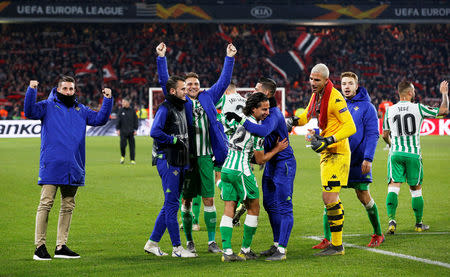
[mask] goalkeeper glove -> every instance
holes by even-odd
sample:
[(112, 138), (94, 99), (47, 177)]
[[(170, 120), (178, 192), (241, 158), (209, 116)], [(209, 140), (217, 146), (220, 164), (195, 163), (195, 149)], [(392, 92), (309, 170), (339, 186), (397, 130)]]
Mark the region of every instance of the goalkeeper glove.
[(290, 132), (291, 132), (293, 128), (293, 127), (298, 125), (299, 117), (295, 116), (291, 116), (291, 117), (285, 119), (286, 125), (289, 133)]
[(328, 145), (335, 143), (335, 140), (333, 136), (327, 137), (325, 137), (325, 138), (317, 134), (315, 134), (311, 141), (311, 147), (315, 152), (320, 153), (328, 147)]

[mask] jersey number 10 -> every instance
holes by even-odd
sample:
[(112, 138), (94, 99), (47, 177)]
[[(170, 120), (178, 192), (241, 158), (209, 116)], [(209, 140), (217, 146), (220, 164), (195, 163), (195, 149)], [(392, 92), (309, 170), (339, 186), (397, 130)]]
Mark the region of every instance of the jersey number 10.
[(400, 137), (401, 136), (405, 133), (405, 135), (412, 135), (416, 133), (416, 123), (415, 118), (413, 114), (408, 113), (403, 116), (403, 121), (400, 114), (395, 115), (393, 121), (394, 123), (397, 122), (398, 133)]

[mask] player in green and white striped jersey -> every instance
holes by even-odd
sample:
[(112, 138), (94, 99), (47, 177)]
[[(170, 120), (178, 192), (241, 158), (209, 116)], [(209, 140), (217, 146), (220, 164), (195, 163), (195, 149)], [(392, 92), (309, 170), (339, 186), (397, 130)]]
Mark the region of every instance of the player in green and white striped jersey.
[(383, 138), (390, 147), (388, 162), (388, 180), (389, 184), (386, 202), (389, 221), (388, 234), (394, 234), (396, 230), (396, 221), (395, 216), (398, 203), (398, 195), (401, 183), (406, 181), (410, 187), (412, 199), (412, 206), (416, 220), (415, 231), (420, 232), (429, 229), (429, 226), (422, 223), (424, 202), (422, 194), (423, 167), (422, 162), (420, 144), (420, 130), (424, 118), (434, 118), (440, 115), (444, 115), (448, 114), (448, 81), (443, 81), (440, 85), (440, 91), (442, 95), (442, 102), (439, 108), (428, 107), (419, 103), (411, 103), (415, 96), (415, 90), (412, 82), (402, 81), (398, 86), (398, 91), (400, 98), (400, 102), (392, 106), (386, 111), (383, 123)]
[[(256, 255), (250, 248), (253, 236), (256, 230), (260, 207), (259, 204), (259, 192), (255, 177), (250, 166), (250, 161), (253, 156), (258, 164), (263, 164), (288, 146), (287, 138), (280, 142), (269, 152), (264, 153), (264, 138), (256, 136), (247, 131), (244, 127), (233, 120), (230, 125), (237, 128), (229, 140), (229, 146), (228, 155), (222, 168), (221, 197), (225, 202), (224, 214), (220, 224), (220, 230), (222, 238), (222, 244), (223, 250), (222, 261), (234, 261), (250, 259), (257, 259)], [(233, 225), (232, 221), (235, 214), (235, 209), (239, 200), (243, 200), (248, 208), (248, 214), (246, 217), (244, 225), (244, 234), (241, 251), (238, 255), (234, 254), (231, 245)], [(262, 93), (254, 93), (247, 99), (244, 114), (251, 122), (256, 123), (264, 119), (269, 113), (269, 102), (267, 97)]]

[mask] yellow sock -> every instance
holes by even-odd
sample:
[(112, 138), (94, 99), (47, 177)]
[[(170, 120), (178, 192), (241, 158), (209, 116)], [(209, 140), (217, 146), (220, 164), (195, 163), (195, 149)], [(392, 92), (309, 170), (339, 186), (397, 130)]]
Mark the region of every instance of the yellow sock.
[(344, 218), (344, 210), (342, 204), (339, 199), (339, 202), (337, 202), (331, 203), (326, 205), (328, 220), (328, 221), (330, 228), (332, 239), (332, 243), (334, 246), (338, 246), (342, 245), (342, 234)]

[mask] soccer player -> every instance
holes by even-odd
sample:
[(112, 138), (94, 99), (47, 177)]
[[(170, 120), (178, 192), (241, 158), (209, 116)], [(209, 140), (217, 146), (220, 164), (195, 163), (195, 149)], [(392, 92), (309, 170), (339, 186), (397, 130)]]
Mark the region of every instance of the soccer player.
[[(190, 149), (192, 154), (191, 165), (191, 169), (187, 172), (183, 186), (182, 220), (187, 242), (187, 249), (192, 252), (196, 252), (194, 242), (192, 236), (192, 220), (191, 207), (192, 199), (198, 195), (202, 196), (204, 207), (204, 218), (208, 235), (208, 252), (221, 253), (220, 249), (215, 241), (216, 217), (216, 209), (214, 203), (214, 192), (215, 188), (214, 179), (214, 164), (221, 166), (226, 158), (228, 150), (228, 145), (222, 124), (217, 121), (217, 113), (215, 105), (219, 100), (228, 86), (231, 80), (234, 63), (234, 56), (237, 52), (235, 46), (230, 43), (227, 47), (225, 61), (222, 72), (218, 80), (209, 90), (200, 92), (200, 84), (198, 75), (192, 72), (186, 75), (187, 101), (185, 105), (186, 117), (188, 121)], [(160, 43), (156, 49), (158, 55), (157, 60), (157, 66), (160, 84), (164, 85), (167, 81), (169, 77), (165, 55), (166, 47), (165, 43)]]
[[(381, 102), (378, 107), (378, 117), (382, 119), (384, 119), (385, 114), (388, 108), (394, 104), (390, 101), (385, 98), (387, 97), (383, 97)], [(387, 150), (389, 149), (389, 145), (387, 143), (383, 149), (383, 150)]]
[(330, 228), (332, 240), (330, 245), (320, 252), (315, 254), (319, 256), (338, 255), (344, 255), (345, 253), (342, 243), (342, 233), (344, 218), (344, 209), (339, 197), (339, 193), (342, 187), (347, 186), (350, 164), (350, 149), (348, 138), (356, 132), (356, 128), (354, 122), (343, 97), (340, 92), (333, 87), (333, 83), (329, 79), (329, 70), (327, 66), (323, 64), (317, 64), (312, 68), (310, 76), (310, 83), (313, 93), (307, 108), (301, 115), (299, 121), (300, 126), (304, 125), (313, 117), (317, 117), (321, 134), (315, 134), (313, 130), (310, 130), (312, 148), (316, 153), (321, 153), (320, 162), (322, 189), (322, 196), (326, 209), (327, 217)]
[(153, 160), (153, 165), (156, 165), (159, 174), (161, 178), (164, 195), (164, 203), (162, 208), (156, 219), (154, 228), (151, 235), (144, 248), (147, 253), (151, 253), (157, 256), (165, 256), (168, 255), (159, 248), (158, 244), (167, 228), (173, 245), (172, 257), (176, 257), (189, 258), (196, 257), (197, 253), (192, 253), (181, 246), (180, 233), (177, 218), (179, 203), (180, 192), (186, 170), (189, 164), (189, 151), (188, 130), (184, 104), (186, 103), (186, 88), (184, 78), (177, 76), (173, 76), (163, 85), (163, 90), (167, 90), (166, 99), (160, 106), (157, 111), (152, 126), (150, 135), (154, 139)]
[[(350, 169), (347, 188), (354, 188), (356, 195), (365, 208), (374, 231), (371, 240), (368, 245), (370, 247), (378, 247), (384, 240), (384, 235), (382, 234), (377, 206), (370, 194), (369, 190), (369, 186), (372, 181), (372, 172), (371, 174), (372, 163), (379, 136), (378, 129), (378, 120), (375, 107), (371, 104), (369, 95), (366, 89), (358, 85), (358, 76), (352, 72), (345, 72), (341, 74), (341, 87), (342, 93), (346, 99), (347, 105), (357, 129), (356, 133), (349, 137), (349, 141), (351, 153), (351, 158)], [(325, 208), (323, 220), (325, 238), (317, 245), (313, 246), (314, 249), (326, 249), (331, 243), (331, 234), (327, 214)]]
[[(273, 234), (273, 240), (274, 244), (267, 250), (260, 253), (263, 256), (267, 256), (266, 261), (277, 261), (286, 259), (286, 250), (293, 224), (293, 210), (292, 201), (293, 187), (296, 171), (296, 161), (294, 156), (292, 147), (290, 145), (272, 157), (266, 164), (262, 178), (263, 206), (268, 214)], [(251, 133), (261, 137), (265, 137), (264, 147), (266, 152), (274, 148), (278, 140), (283, 140), (287, 138), (289, 143), (288, 132), (284, 117), (278, 107), (274, 96), (276, 91), (276, 83), (272, 79), (263, 77), (259, 79), (255, 87), (255, 92), (262, 92), (269, 98), (270, 110), (270, 114), (262, 121), (261, 125), (253, 123), (249, 120), (243, 119), (234, 113), (227, 113), (226, 116), (228, 120), (234, 119), (239, 122), (243, 122), (243, 126)]]
[[(229, 112), (233, 112), (241, 116), (243, 115), (243, 109), (246, 104), (246, 98), (237, 93), (235, 84), (231, 83), (228, 87), (224, 94), (216, 105), (216, 109), (219, 111), (218, 118), (222, 122), (225, 114)], [(240, 226), (239, 218), (246, 210), (245, 203), (244, 205), (240, 201), (236, 211), (238, 211), (233, 219), (233, 226)], [(219, 182), (220, 184), (221, 174), (220, 168), (216, 167), (215, 170), (215, 182), (218, 187), (220, 187)], [(228, 138), (234, 130), (228, 130), (226, 124), (224, 124), (225, 132)]]
[(387, 175), (389, 184), (388, 187), (388, 194), (386, 200), (387, 212), (389, 220), (388, 234), (394, 234), (396, 230), (396, 211), (398, 203), (398, 195), (400, 190), (400, 186), (403, 182), (407, 182), (410, 188), (410, 192), (412, 197), (412, 207), (416, 218), (415, 231), (421, 232), (429, 229), (429, 226), (422, 223), (424, 203), (422, 192), (423, 169), (420, 145), (420, 129), (424, 118), (434, 118), (441, 115), (447, 115), (449, 103), (448, 96), (448, 81), (443, 81), (440, 85), (440, 91), (442, 95), (442, 101), (439, 108), (434, 108), (425, 106), (419, 103), (412, 103), (415, 96), (415, 89), (412, 83), (407, 81), (401, 81), (398, 86), (398, 92), (400, 97), (400, 101), (388, 109), (385, 115), (383, 123), (383, 138), (390, 148), (387, 167), (388, 171)]
[(103, 89), (103, 103), (99, 112), (94, 111), (79, 102), (76, 97), (76, 86), (75, 79), (70, 76), (62, 76), (58, 82), (58, 86), (52, 89), (48, 99), (36, 103), (37, 89), (39, 82), (35, 80), (31, 80), (25, 96), (24, 107), (25, 116), (30, 119), (41, 120), (42, 129), (41, 134), (40, 163), (38, 183), (42, 188), (40, 200), (36, 215), (35, 238), (36, 247), (33, 258), (35, 260), (52, 260), (46, 248), (46, 238), (49, 213), (53, 205), (58, 188), (61, 193), (61, 206), (58, 223), (56, 248), (54, 258), (80, 258), (80, 255), (67, 247), (68, 236), (73, 212), (75, 205), (75, 198), (77, 190), (85, 184), (85, 147), (86, 125), (99, 126), (106, 124), (112, 109), (113, 101), (110, 88)]
[[(257, 256), (250, 248), (253, 236), (256, 231), (259, 213), (259, 192), (255, 177), (251, 169), (250, 162), (253, 154), (258, 165), (266, 162), (279, 152), (288, 146), (288, 142), (286, 138), (282, 141), (277, 143), (271, 151), (264, 153), (264, 138), (255, 136), (247, 131), (237, 123), (235, 123), (236, 131), (230, 138), (230, 146), (227, 158), (222, 168), (221, 197), (225, 202), (224, 213), (220, 225), (220, 230), (222, 238), (222, 244), (223, 250), (222, 261), (235, 261), (251, 259), (256, 259)], [(265, 118), (269, 113), (269, 99), (262, 93), (254, 93), (249, 97), (243, 110), (244, 114), (248, 120), (256, 124)], [(244, 227), (244, 234), (241, 251), (238, 255), (234, 254), (231, 246), (231, 242), (233, 227), (233, 219), (235, 212), (236, 206), (239, 200), (243, 200), (248, 208), (248, 213), (245, 220)]]

